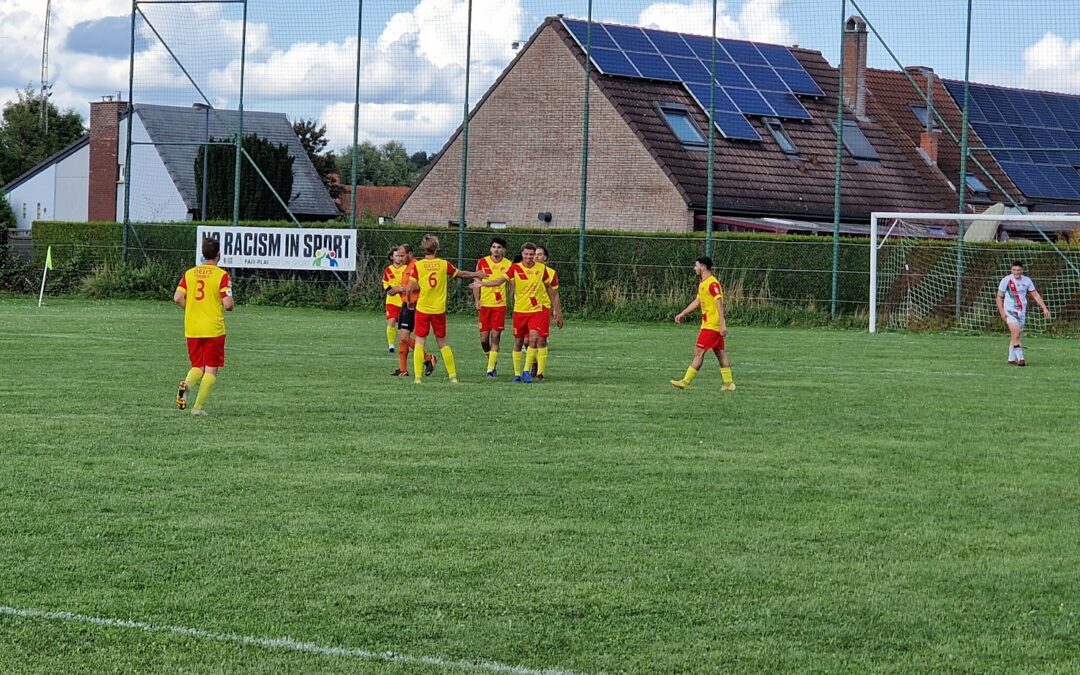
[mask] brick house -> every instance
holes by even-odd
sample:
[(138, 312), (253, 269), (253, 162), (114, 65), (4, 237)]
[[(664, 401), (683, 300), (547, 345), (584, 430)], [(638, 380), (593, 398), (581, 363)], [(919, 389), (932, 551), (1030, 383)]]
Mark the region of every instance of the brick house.
[[(498, 222), (514, 226), (536, 226), (538, 213), (551, 213), (550, 227), (573, 228), (578, 226), (585, 52), (563, 18), (548, 17), (473, 110), (470, 118), (467, 223), (479, 225)], [(681, 83), (603, 74), (593, 69), (590, 103), (590, 146), (587, 224), (590, 228), (637, 231), (687, 231), (705, 228), (708, 147), (679, 136), (669, 113), (680, 112), (702, 138), (710, 127), (704, 109)], [(782, 119), (746, 114), (760, 141), (734, 140), (717, 133), (715, 147), (714, 212), (719, 229), (761, 229), (777, 231), (818, 231), (832, 227), (836, 136), (834, 130), (840, 74), (816, 51), (791, 47), (790, 53), (820, 88), (822, 95), (798, 97), (811, 119)], [(916, 158), (904, 135), (868, 89), (864, 64), (861, 73), (854, 65), (845, 73), (848, 115), (845, 119), (841, 218), (848, 224), (866, 223), (872, 210), (939, 212), (953, 207), (953, 193), (942, 173)], [(458, 219), (461, 141), (459, 128), (428, 167), (395, 216), (399, 222), (443, 226)], [(863, 56), (848, 63), (865, 64), (866, 28), (855, 18), (845, 39), (845, 49)]]
[[(357, 190), (357, 203), (358, 219), (364, 217), (391, 217), (397, 212), (410, 189), (408, 186), (378, 186), (358, 185)], [(352, 203), (352, 185), (341, 185), (342, 192), (335, 200), (340, 210), (347, 216), (351, 215)]]

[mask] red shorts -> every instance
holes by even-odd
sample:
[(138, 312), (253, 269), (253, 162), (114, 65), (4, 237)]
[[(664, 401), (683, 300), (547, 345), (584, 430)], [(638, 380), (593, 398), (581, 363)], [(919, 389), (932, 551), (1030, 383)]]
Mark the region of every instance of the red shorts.
[(538, 312), (523, 313), (513, 312), (513, 333), (515, 338), (527, 338), (532, 330), (535, 330), (543, 336), (544, 311)]
[(401, 313), (402, 305), (397, 305), (385, 304), (385, 316), (387, 320), (394, 320), (396, 323)]
[(550, 329), (552, 313), (551, 308), (545, 307), (542, 311), (541, 325), (539, 329), (539, 335), (543, 338), (548, 338), (550, 334)]
[(481, 307), (479, 311), (479, 328), (480, 332), (487, 332), (491, 331), (502, 332), (505, 328), (505, 324), (507, 308), (503, 307)]
[(196, 368), (213, 367), (219, 368), (225, 366), (225, 335), (214, 337), (187, 338), (187, 346), (191, 365)]
[(698, 336), (696, 346), (701, 349), (708, 350), (716, 350), (714, 349), (725, 350), (724, 336), (720, 332), (709, 329), (701, 329)]
[(435, 338), (445, 338), (446, 334), (446, 314), (427, 314), (416, 310), (416, 320), (414, 333), (417, 338), (426, 338), (430, 331), (434, 331)]

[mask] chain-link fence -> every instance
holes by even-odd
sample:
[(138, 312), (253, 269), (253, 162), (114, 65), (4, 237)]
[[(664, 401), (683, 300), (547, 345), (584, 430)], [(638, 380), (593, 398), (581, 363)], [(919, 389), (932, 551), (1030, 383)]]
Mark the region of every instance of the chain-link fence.
[[(556, 203), (556, 217), (542, 208), (505, 208), (509, 227), (553, 226), (577, 231), (547, 235), (566, 284), (584, 299), (624, 291), (600, 287), (611, 278), (633, 298), (648, 294), (692, 254), (711, 252), (723, 265), (730, 246), (714, 236), (730, 228), (832, 234), (831, 253), (822, 269), (818, 243), (745, 243), (761, 257), (727, 266), (749, 291), (777, 301), (812, 300), (833, 315), (859, 308), (866, 270), (853, 268), (841, 233), (858, 235), (874, 210), (980, 210), (993, 202), (1023, 208), (1080, 205), (1080, 109), (1071, 98), (1049, 99), (1050, 113), (1015, 90), (1078, 91), (1080, 16), (1067, 1), (957, 0), (774, 0), (649, 2), (630, 0), (319, 0), (282, 4), (263, 0), (134, 0), (130, 97), (135, 106), (196, 107), (188, 115), (132, 124), (124, 175), (125, 222), (162, 219), (149, 212), (132, 217), (130, 202), (165, 177), (157, 157), (172, 156), (165, 173), (201, 173), (183, 195), (190, 217), (241, 220), (268, 217), (247, 207), (252, 181), (267, 183), (276, 197), (259, 199), (297, 223), (335, 218), (353, 224), (395, 211), (368, 207), (360, 193), (365, 186), (413, 187), (428, 180), (429, 223), (458, 230), (444, 237), (454, 260), (469, 258), (485, 235), (472, 235), (469, 228), (501, 224), (488, 204), (510, 201)], [(719, 122), (696, 125), (709, 151), (695, 155), (698, 173), (679, 176), (679, 160), (663, 165), (685, 204), (670, 217), (642, 208), (663, 190), (632, 169), (657, 149), (643, 118), (634, 118), (627, 94), (614, 94), (600, 75), (617, 74), (616, 51), (626, 55), (637, 79), (678, 81)], [(649, 238), (619, 250), (594, 245), (589, 232), (611, 213), (631, 228), (702, 230), (699, 240), (681, 242), (670, 264), (640, 258), (661, 240)], [(703, 89), (684, 73), (695, 44), (689, 36), (672, 52), (651, 32), (644, 48), (623, 41), (614, 24), (723, 39), (694, 57), (714, 75)], [(500, 86), (514, 94), (502, 109), (506, 118), (539, 125), (533, 141), (499, 150), (506, 137), (477, 117), (486, 95), (493, 102)], [(753, 154), (734, 155), (727, 149), (748, 147), (721, 120), (736, 112), (767, 143), (796, 140), (788, 164), (769, 164)], [(294, 127), (312, 162), (284, 186), (268, 165), (282, 124)], [(579, 62), (528, 56), (539, 44), (550, 19), (563, 27), (585, 55)], [(614, 107), (648, 152), (626, 155), (622, 182), (608, 153), (618, 138), (602, 126)], [(746, 57), (728, 39), (792, 47), (799, 63), (772, 61), (766, 46)], [(783, 109), (766, 82), (778, 75), (815, 123)], [(803, 95), (792, 82), (801, 66), (813, 77), (822, 95)], [(760, 92), (776, 116), (748, 111), (739, 97)], [(964, 286), (963, 250), (957, 253), (954, 288)], [(171, 140), (146, 125), (188, 129)], [(1035, 228), (1030, 237), (1053, 245), (1057, 237)], [(232, 199), (206, 197), (225, 182)], [(592, 19), (591, 29), (575, 32), (569, 22)], [(321, 186), (334, 204), (308, 198)], [(860, 156), (860, 136), (864, 136), (874, 156)], [(1010, 87), (1005, 94), (969, 82)], [(721, 76), (725, 68), (741, 79), (735, 85)], [(800, 201), (819, 204), (786, 215)], [(813, 249), (813, 269), (798, 263)], [(718, 107), (720, 101), (736, 102), (731, 114)], [(785, 280), (797, 274), (801, 293)], [(401, 213), (423, 213), (422, 203)], [(1039, 133), (1005, 133), (1027, 127)]]

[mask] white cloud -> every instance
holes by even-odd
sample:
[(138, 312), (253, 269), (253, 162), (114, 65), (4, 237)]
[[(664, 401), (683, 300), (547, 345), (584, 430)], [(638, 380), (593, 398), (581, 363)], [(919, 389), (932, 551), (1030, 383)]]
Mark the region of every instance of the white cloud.
[[(784, 0), (746, 0), (736, 15), (728, 10), (726, 1), (717, 0), (717, 35), (721, 37), (743, 39), (787, 45), (795, 44), (796, 40), (791, 24), (781, 16), (780, 10)], [(686, 2), (660, 2), (650, 5), (641, 11), (638, 21), (640, 25), (679, 32), (706, 35), (710, 35), (712, 30), (712, 3), (705, 0), (690, 0)]]
[[(380, 145), (391, 140), (399, 140), (411, 151), (419, 149), (436, 150), (442, 146), (461, 122), (462, 110), (460, 105), (441, 103), (402, 104), (398, 103), (366, 103), (360, 105), (360, 126), (359, 141), (368, 141)], [(352, 103), (333, 103), (322, 110), (320, 120), (327, 125), (327, 134), (336, 149), (345, 148), (352, 144), (354, 108)]]
[(1039, 41), (1026, 49), (1023, 55), (1024, 67), (1023, 87), (1074, 93), (1080, 93), (1080, 39), (1067, 41), (1053, 32), (1047, 32)]

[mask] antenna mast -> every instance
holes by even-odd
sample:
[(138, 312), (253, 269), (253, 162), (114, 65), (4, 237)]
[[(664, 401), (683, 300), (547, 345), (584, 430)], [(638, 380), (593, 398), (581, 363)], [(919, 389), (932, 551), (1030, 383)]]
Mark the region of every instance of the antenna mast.
[(51, 14), (51, 0), (46, 0), (46, 8), (43, 43), (40, 91), (40, 119), (43, 129), (47, 134), (48, 128), (48, 101), (50, 85), (49, 80), (48, 55), (49, 55), (49, 38)]

